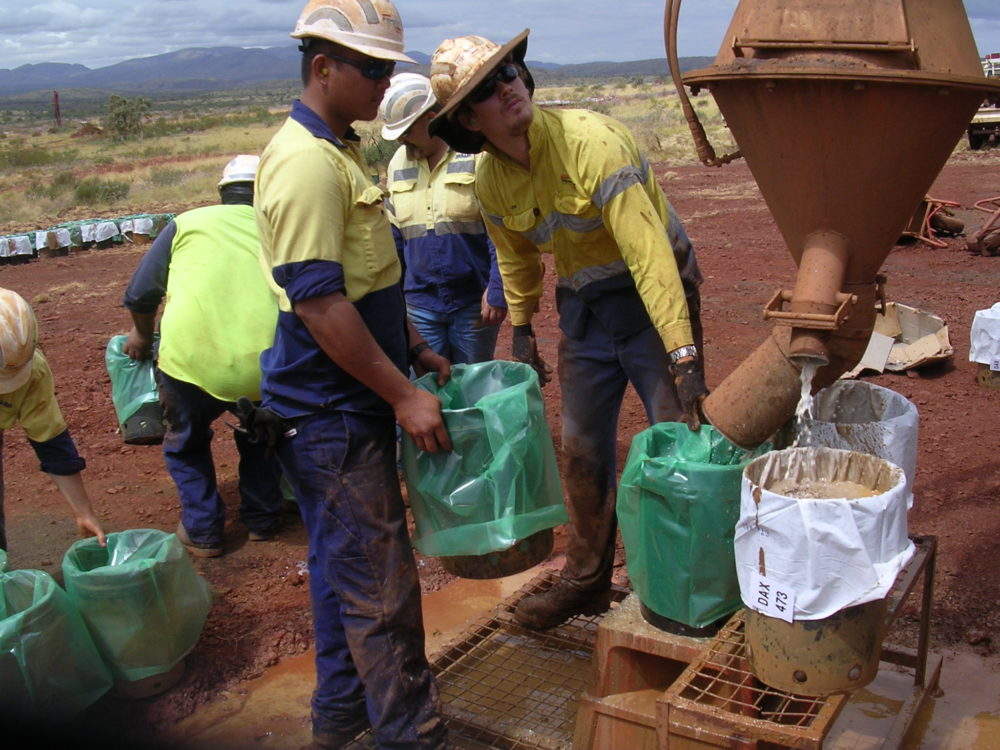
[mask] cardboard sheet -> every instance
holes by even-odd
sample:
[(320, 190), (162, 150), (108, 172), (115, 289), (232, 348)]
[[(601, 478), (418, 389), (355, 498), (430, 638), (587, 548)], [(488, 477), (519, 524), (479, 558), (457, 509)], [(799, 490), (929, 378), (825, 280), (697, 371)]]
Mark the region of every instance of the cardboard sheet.
[(954, 352), (944, 320), (935, 314), (899, 303), (891, 302), (886, 305), (886, 313), (877, 315), (874, 330), (864, 354), (856, 366), (841, 377), (846, 379), (856, 377), (866, 371), (882, 372), (887, 371), (900, 372), (916, 368), (951, 357)]

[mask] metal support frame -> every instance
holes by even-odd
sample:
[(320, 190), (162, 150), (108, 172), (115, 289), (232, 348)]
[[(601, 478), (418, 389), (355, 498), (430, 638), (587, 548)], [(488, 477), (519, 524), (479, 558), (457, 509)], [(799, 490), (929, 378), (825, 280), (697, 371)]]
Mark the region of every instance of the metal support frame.
[[(914, 219), (902, 234), (911, 237), (934, 248), (941, 249), (948, 247), (947, 243), (936, 238), (936, 233), (931, 223), (934, 217), (948, 208), (960, 208), (961, 204), (957, 202), (926, 196), (921, 205), (924, 214), (918, 224), (915, 214)], [(917, 214), (921, 213), (918, 208)]]
[(987, 246), (987, 238), (1000, 231), (1000, 196), (981, 200), (973, 204), (974, 209), (988, 213), (990, 216), (979, 230), (967, 239), (967, 246), (969, 250), (985, 256), (992, 253)]

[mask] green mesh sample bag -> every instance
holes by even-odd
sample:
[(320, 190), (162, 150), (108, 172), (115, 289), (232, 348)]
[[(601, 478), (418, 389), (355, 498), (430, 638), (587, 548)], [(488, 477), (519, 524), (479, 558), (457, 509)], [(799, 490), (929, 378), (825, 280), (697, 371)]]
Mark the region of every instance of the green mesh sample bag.
[(118, 679), (134, 681), (169, 671), (194, 647), (201, 633), (211, 606), (211, 596), (208, 585), (195, 571), (189, 557), (176, 535), (149, 529), (137, 529), (108, 534), (106, 548), (99, 547), (95, 539), (84, 539), (73, 544), (64, 557), (62, 566), (66, 590), (88, 626), (98, 649)]
[(141, 361), (134, 360), (122, 352), (127, 337), (123, 335), (111, 337), (108, 343), (105, 356), (107, 370), (112, 383), (112, 399), (119, 423), (124, 423), (145, 404), (158, 402), (158, 393), (154, 375), (155, 366), (152, 359)]
[(99, 699), (113, 684), (112, 677), (102, 660), (87, 628), (73, 604), (48, 573), (35, 570), (18, 570), (0, 574), (0, 691), (4, 714), (11, 716), (24, 716), (47, 720), (67, 720)]
[(530, 366), (505, 360), (453, 366), (451, 379), (442, 387), (437, 385), (435, 374), (430, 373), (417, 380), (415, 385), (440, 397), (444, 419), (454, 448), (452, 452), (430, 453), (420, 451), (407, 434), (403, 440), (403, 463), (410, 504), (417, 527), (413, 543), (424, 554), (434, 556), (480, 555), (505, 550), (520, 540), (542, 530), (567, 522), (558, 470), (537, 376)]
[(5, 572), (7, 567), (7, 553), (2, 549), (0, 549), (0, 573)]
[(739, 515), (742, 471), (751, 460), (771, 449), (767, 444), (749, 452), (736, 446), (707, 424), (694, 433), (681, 423), (659, 423), (634, 437), (618, 489), (617, 513), (626, 552), (628, 573), (635, 591), (644, 605), (657, 614), (695, 628), (706, 627), (742, 606), (734, 559), (733, 538)]

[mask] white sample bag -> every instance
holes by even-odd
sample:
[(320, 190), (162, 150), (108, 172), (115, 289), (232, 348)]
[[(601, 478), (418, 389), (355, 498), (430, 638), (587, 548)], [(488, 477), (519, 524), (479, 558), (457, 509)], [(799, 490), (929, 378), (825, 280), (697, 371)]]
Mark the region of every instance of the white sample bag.
[(1000, 301), (988, 309), (975, 312), (970, 334), (970, 362), (974, 362), (988, 365), (992, 371), (1000, 371)]
[[(811, 620), (826, 618), (845, 608), (884, 598), (901, 570), (915, 552), (907, 533), (906, 479), (901, 469), (880, 458), (860, 453), (826, 448), (794, 448), (769, 453), (748, 464), (742, 479), (740, 518), (735, 531), (734, 551), (742, 599), (747, 607), (775, 617), (779, 615), (762, 606), (761, 586), (780, 591), (792, 610), (788, 619)], [(853, 482), (878, 491), (878, 495), (856, 499), (798, 499), (769, 491), (779, 480)], [(815, 456), (815, 463), (804, 460), (807, 455)]]
[(903, 469), (906, 479), (906, 493), (907, 508), (912, 507), (918, 443), (918, 410), (913, 403), (893, 390), (862, 381), (838, 381), (815, 393), (811, 417), (804, 417), (801, 425), (796, 425), (797, 445), (801, 447), (814, 446), (856, 451), (880, 457)]

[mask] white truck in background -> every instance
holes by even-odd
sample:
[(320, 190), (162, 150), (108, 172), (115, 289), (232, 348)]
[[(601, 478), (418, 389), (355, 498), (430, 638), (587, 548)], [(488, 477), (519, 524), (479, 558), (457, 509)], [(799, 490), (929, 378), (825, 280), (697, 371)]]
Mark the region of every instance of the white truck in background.
[[(987, 102), (979, 110), (970, 123), (967, 130), (969, 146), (970, 150), (978, 150), (988, 146), (1000, 143), (1000, 107), (996, 106), (999, 102), (994, 102), (992, 107)], [(985, 77), (1000, 77), (1000, 53), (991, 53), (981, 60)]]

